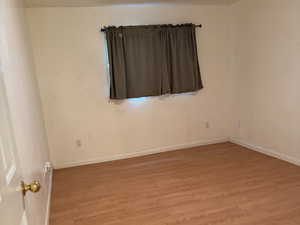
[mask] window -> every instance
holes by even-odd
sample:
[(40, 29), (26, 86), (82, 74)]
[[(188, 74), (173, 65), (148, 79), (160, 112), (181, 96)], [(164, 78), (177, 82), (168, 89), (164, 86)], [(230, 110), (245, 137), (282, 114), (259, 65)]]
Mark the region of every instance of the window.
[(197, 46), (194, 24), (184, 24), (182, 25), (159, 25), (135, 26), (109, 27), (105, 29), (108, 49), (108, 54), (110, 66), (110, 99), (121, 99), (151, 96), (157, 96), (167, 94), (190, 92), (196, 91), (203, 88), (198, 61)]

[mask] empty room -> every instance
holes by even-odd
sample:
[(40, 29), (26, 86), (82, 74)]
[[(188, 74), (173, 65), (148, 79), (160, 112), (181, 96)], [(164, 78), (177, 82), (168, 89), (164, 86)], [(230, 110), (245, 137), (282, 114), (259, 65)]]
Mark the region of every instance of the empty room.
[(300, 79), (300, 0), (0, 0), (0, 225), (300, 225)]

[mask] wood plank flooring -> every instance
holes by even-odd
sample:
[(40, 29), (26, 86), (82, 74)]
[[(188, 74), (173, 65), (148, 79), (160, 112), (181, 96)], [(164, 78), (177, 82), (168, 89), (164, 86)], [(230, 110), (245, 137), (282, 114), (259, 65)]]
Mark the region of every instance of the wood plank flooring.
[(300, 225), (300, 167), (279, 160), (247, 149), (231, 143), (223, 143), (158, 154), (123, 160), (59, 170), (54, 172), (53, 188), (50, 225), (56, 225)]

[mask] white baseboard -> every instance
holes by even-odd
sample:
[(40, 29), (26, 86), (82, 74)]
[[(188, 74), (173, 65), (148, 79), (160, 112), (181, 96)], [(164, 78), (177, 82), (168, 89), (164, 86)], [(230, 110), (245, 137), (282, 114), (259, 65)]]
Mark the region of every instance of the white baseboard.
[(49, 178), (48, 185), (47, 202), (46, 210), (45, 225), (49, 225), (50, 219), (50, 209), (51, 201), (52, 185), (53, 170), (51, 167), (48, 172), (48, 180)]
[(300, 159), (293, 157), (280, 153), (278, 153), (270, 149), (268, 149), (258, 146), (245, 142), (245, 141), (238, 138), (235, 138), (231, 137), (230, 140), (230, 142), (240, 145), (249, 149), (252, 150), (259, 152), (263, 154), (269, 155), (269, 156), (277, 158), (288, 162), (294, 164), (298, 166), (300, 166)]
[(53, 165), (55, 169), (59, 169), (73, 167), (92, 164), (111, 161), (130, 158), (148, 155), (165, 152), (171, 151), (188, 148), (205, 145), (222, 143), (230, 141), (229, 140), (229, 138), (219, 138), (221, 139), (204, 140), (195, 142), (169, 146), (142, 151), (137, 152), (120, 154), (108, 157), (86, 160), (82, 161), (72, 162), (59, 163)]

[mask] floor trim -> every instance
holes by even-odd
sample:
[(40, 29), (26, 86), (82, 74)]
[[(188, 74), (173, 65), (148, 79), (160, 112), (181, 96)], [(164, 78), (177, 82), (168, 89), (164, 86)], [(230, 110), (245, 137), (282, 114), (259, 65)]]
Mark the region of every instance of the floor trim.
[(261, 153), (264, 154), (280, 159), (296, 165), (299, 166), (300, 166), (300, 159), (286, 155), (287, 154), (278, 153), (270, 149), (265, 148), (248, 143), (245, 141), (238, 138), (232, 137), (231, 137), (229, 141), (238, 145), (240, 145), (247, 148)]
[(161, 148), (157, 148), (144, 151), (134, 152), (132, 153), (120, 154), (109, 157), (94, 159), (82, 161), (73, 162), (69, 162), (58, 164), (54, 164), (54, 168), (56, 169), (60, 169), (79, 166), (92, 164), (104, 162), (113, 161), (123, 159), (131, 158), (135, 157), (148, 155), (165, 152), (177, 150), (187, 148), (212, 144), (224, 143), (229, 141), (229, 138), (221, 138), (219, 139), (205, 140), (183, 144), (176, 145), (163, 147)]
[(53, 170), (54, 169), (50, 168), (49, 173), (49, 179), (48, 188), (47, 199), (46, 214), (45, 221), (45, 225), (49, 225), (50, 221), (50, 210), (51, 202), (52, 186)]

